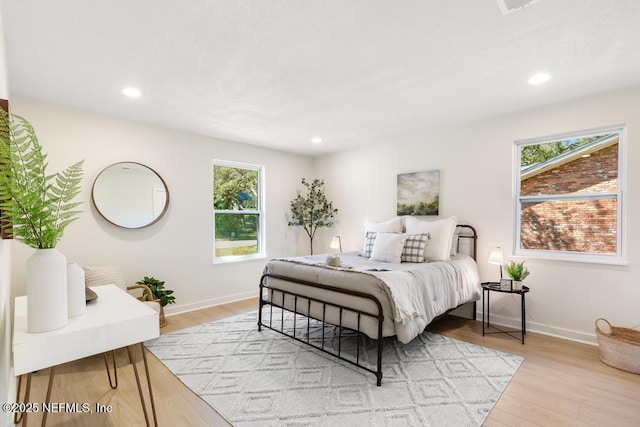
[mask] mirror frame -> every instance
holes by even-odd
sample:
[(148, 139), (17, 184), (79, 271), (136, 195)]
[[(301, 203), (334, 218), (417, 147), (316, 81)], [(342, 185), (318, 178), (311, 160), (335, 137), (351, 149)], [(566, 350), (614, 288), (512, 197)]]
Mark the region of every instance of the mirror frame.
[[(124, 229), (140, 229), (148, 227), (158, 222), (166, 213), (169, 207), (170, 197), (169, 189), (164, 180), (154, 169), (142, 163), (131, 161), (123, 161), (111, 164), (102, 169), (93, 182), (91, 194), (93, 205), (101, 217), (111, 224)], [(130, 227), (119, 224), (110, 219), (101, 211), (96, 202), (95, 187), (98, 180), (106, 170), (114, 166), (123, 164), (135, 164), (147, 169), (160, 179), (166, 193), (166, 198), (162, 212), (154, 219), (146, 224), (140, 226)]]

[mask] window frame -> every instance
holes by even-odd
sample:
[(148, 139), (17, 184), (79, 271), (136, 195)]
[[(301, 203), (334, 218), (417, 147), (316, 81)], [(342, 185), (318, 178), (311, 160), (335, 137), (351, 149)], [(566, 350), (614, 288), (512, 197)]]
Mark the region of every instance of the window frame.
[[(625, 236), (626, 222), (624, 196), (626, 185), (626, 169), (625, 165), (626, 153), (626, 124), (615, 125), (569, 132), (541, 137), (514, 141), (513, 158), (513, 213), (514, 217), (513, 256), (518, 257), (536, 259), (581, 262), (601, 264), (626, 265), (626, 240)], [(618, 179), (616, 192), (587, 193), (581, 194), (571, 193), (546, 195), (521, 196), (521, 155), (523, 147), (557, 141), (600, 135), (609, 133), (618, 133)], [(560, 200), (589, 200), (617, 198), (616, 211), (617, 222), (616, 237), (616, 254), (599, 254), (582, 252), (532, 249), (525, 249), (521, 248), (522, 216), (522, 206), (524, 202)]]
[[(213, 257), (213, 264), (221, 264), (266, 258), (266, 245), (264, 197), (264, 166), (245, 163), (214, 159), (212, 163), (211, 172), (212, 184), (211, 193), (213, 240), (213, 249), (212, 253)], [(215, 195), (215, 166), (227, 167), (257, 171), (258, 175), (258, 182), (257, 187), (258, 193), (257, 202), (258, 206), (257, 209), (247, 210), (221, 210), (215, 209), (214, 203)], [(238, 255), (216, 256), (216, 214), (254, 214), (258, 215), (258, 224), (257, 237), (258, 241), (256, 253), (247, 255)]]

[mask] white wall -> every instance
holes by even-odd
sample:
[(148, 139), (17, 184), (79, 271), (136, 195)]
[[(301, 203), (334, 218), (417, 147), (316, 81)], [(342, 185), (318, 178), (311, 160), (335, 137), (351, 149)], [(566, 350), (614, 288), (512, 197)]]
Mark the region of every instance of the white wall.
[[(505, 250), (505, 258), (512, 250), (513, 219), (512, 194), (512, 174), (513, 140), (529, 138), (622, 123), (627, 123), (627, 150), (626, 233), (629, 264), (625, 266), (599, 265), (567, 262), (527, 260), (531, 275), (525, 282), (532, 289), (527, 298), (527, 327), (533, 330), (594, 343), (594, 321), (601, 316), (620, 326), (640, 326), (638, 306), (640, 299), (640, 283), (637, 278), (640, 252), (640, 226), (635, 219), (640, 217), (640, 191), (636, 185), (640, 177), (640, 86), (538, 109), (520, 112), (473, 124), (462, 123), (454, 128), (437, 130), (417, 136), (410, 135), (404, 140), (388, 141), (387, 145), (373, 146), (316, 159), (315, 172), (326, 179), (328, 196), (341, 211), (336, 233), (343, 236), (343, 247), (353, 250), (361, 249), (364, 219), (384, 220), (396, 215), (396, 176), (400, 173), (439, 169), (441, 180), (440, 197), (441, 217), (454, 215), (477, 228), (479, 235), (479, 265), (482, 281), (496, 280), (498, 276), (497, 266), (485, 263), (491, 246), (502, 246)], [(519, 305), (515, 295), (492, 298), (492, 317), (506, 324), (519, 325)]]
[[(265, 169), (267, 214), (266, 221), (267, 257), (298, 255), (306, 250), (296, 231), (287, 226), (286, 213), (300, 183), (300, 178), (307, 175), (312, 168), (312, 159), (308, 157), (144, 125), (21, 98), (13, 98), (12, 111), (27, 118), (33, 125), (48, 157), (50, 172), (57, 171), (81, 159), (85, 159), (81, 199), (84, 203), (82, 217), (67, 228), (58, 248), (67, 258), (68, 262), (77, 262), (81, 265), (121, 265), (128, 282), (133, 283), (146, 275), (165, 280), (167, 288), (175, 291), (177, 305), (166, 307), (168, 313), (201, 307), (256, 295), (264, 260), (218, 265), (212, 265), (212, 159), (219, 159), (263, 165)], [(159, 222), (147, 228), (135, 230), (118, 228), (100, 217), (91, 202), (91, 190), (94, 179), (108, 165), (123, 161), (143, 163), (156, 171), (166, 181), (170, 196), (170, 205), (166, 214)], [(14, 241), (12, 245), (13, 295), (25, 295), (25, 262), (34, 250)]]

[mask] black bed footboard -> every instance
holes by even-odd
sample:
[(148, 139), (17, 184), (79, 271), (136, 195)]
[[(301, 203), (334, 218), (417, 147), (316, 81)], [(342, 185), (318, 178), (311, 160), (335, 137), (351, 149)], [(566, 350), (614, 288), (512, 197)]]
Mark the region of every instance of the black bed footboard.
[[(381, 385), (382, 378), (383, 324), (384, 319), (382, 306), (379, 300), (372, 295), (364, 293), (306, 281), (274, 274), (266, 273), (261, 277), (260, 285), (258, 321), (258, 331), (263, 326), (299, 341), (376, 375), (377, 385)], [(343, 355), (342, 345), (343, 337), (343, 329), (353, 330), (359, 335), (365, 335), (361, 328), (361, 321), (363, 317), (374, 320), (377, 324), (377, 337), (371, 337), (377, 340), (377, 351), (376, 370), (361, 363), (361, 347), (359, 338), (356, 343), (355, 360), (347, 358)], [(361, 310), (301, 294), (280, 288), (275, 284), (266, 282), (269, 278), (294, 283), (298, 285), (331, 291), (372, 301), (375, 306), (373, 313)], [(337, 349), (325, 345), (325, 324), (333, 325), (338, 328)], [(312, 340), (310, 332), (311, 319), (322, 323), (322, 335)], [(284, 311), (293, 313), (293, 324), (292, 333), (285, 328)], [(298, 316), (303, 316), (302, 323), (306, 323), (306, 334), (297, 334), (297, 326)], [(327, 322), (327, 309), (338, 314), (337, 322)], [(274, 307), (278, 308), (280, 317), (274, 323), (274, 317), (279, 315), (273, 311)], [(267, 305), (271, 306), (267, 313), (263, 313), (263, 308)], [(263, 314), (267, 314), (270, 319), (263, 319)], [(351, 320), (346, 322), (347, 317)]]

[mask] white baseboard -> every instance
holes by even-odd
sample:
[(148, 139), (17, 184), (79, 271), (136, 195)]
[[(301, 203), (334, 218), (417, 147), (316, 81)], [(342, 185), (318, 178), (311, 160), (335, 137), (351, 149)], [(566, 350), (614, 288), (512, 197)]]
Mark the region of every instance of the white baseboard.
[[(569, 340), (590, 345), (597, 345), (597, 339), (595, 335), (547, 325), (527, 320), (527, 331)], [(520, 329), (521, 323), (520, 318), (517, 319), (499, 315), (491, 314), (491, 323), (498, 325), (516, 329)], [(477, 314), (477, 320), (482, 322), (482, 313), (480, 310)]]
[[(166, 316), (170, 316), (215, 306), (252, 298), (256, 298), (258, 295), (258, 290), (235, 294), (219, 298), (203, 300), (193, 303), (183, 304), (172, 306), (164, 306)], [(256, 304), (256, 310), (258, 307), (256, 302)]]

